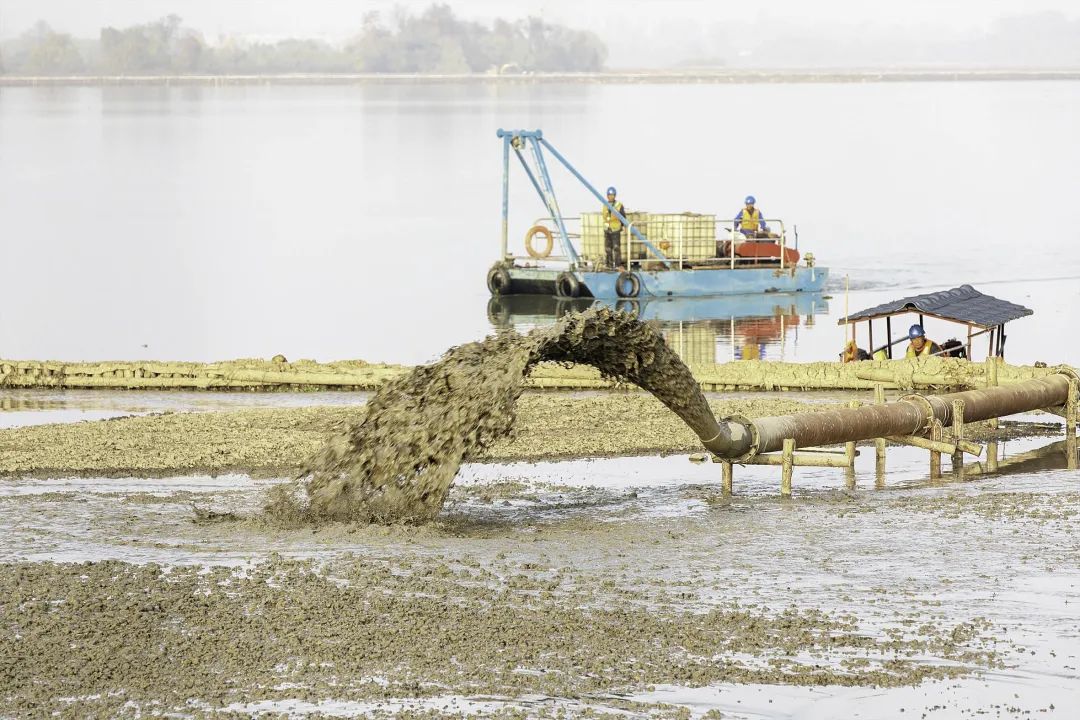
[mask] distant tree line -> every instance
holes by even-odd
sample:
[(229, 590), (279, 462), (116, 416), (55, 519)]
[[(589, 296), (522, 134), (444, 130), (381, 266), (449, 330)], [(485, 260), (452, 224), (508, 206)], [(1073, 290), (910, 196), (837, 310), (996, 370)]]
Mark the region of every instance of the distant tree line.
[(314, 39), (288, 39), (272, 42), (249, 42), (230, 38), (211, 46), (199, 32), (183, 26), (181, 18), (173, 14), (156, 21), (124, 28), (103, 27), (97, 40), (82, 40), (54, 30), (42, 20), (24, 34), (0, 47), (0, 72), (13, 75), (81, 75), (240, 74), (311, 73), (473, 73), (494, 71), (596, 71), (603, 68), (608, 49), (593, 32), (577, 30), (531, 18), (516, 21), (496, 20), (491, 26), (457, 18), (449, 6), (436, 4), (418, 15), (401, 14), (389, 25), (376, 12), (367, 15), (357, 35), (341, 46)]

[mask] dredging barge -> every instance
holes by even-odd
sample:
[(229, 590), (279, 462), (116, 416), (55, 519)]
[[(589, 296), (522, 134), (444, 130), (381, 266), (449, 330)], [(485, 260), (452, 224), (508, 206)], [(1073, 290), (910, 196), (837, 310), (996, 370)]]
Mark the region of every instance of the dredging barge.
[[(502, 222), (499, 258), (487, 273), (487, 286), (492, 295), (536, 294), (570, 298), (591, 297), (603, 299), (702, 296), (823, 290), (829, 269), (816, 266), (812, 254), (800, 255), (796, 232), (794, 246), (789, 248), (787, 228), (781, 219), (768, 220), (777, 231), (774, 237), (747, 239), (734, 226), (719, 238), (717, 216), (692, 213), (669, 214), (625, 213), (613, 205), (544, 138), (541, 130), (498, 130), (497, 136), (503, 140)], [(562, 216), (548, 170), (545, 150), (573, 175), (622, 224), (621, 247), (622, 267), (610, 267), (604, 264), (604, 230), (602, 213), (584, 213), (578, 218)], [(511, 152), (516, 157), (548, 213), (533, 224), (526, 235), (524, 256), (509, 252), (509, 181)], [(569, 230), (574, 222), (581, 224), (575, 233)], [(557, 243), (561, 255), (552, 254)], [(536, 248), (535, 239), (542, 238), (541, 246)]]

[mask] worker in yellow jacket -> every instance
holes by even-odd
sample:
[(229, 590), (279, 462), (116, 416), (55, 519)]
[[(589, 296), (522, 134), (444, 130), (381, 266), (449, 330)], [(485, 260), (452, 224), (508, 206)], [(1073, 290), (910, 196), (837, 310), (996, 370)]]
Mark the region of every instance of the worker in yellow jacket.
[(919, 324), (914, 324), (909, 329), (909, 338), (910, 342), (906, 352), (906, 358), (922, 357), (926, 357), (939, 354), (942, 348), (936, 343), (926, 337), (923, 327)]
[(756, 201), (755, 196), (749, 195), (744, 199), (744, 206), (734, 218), (736, 229), (748, 238), (769, 238), (773, 237), (760, 210), (755, 207)]
[[(615, 187), (608, 187), (606, 193), (607, 202), (602, 209), (604, 224), (605, 246), (605, 263), (608, 269), (621, 269), (622, 264), (621, 257), (621, 240), (623, 223), (619, 216), (626, 217), (626, 212), (622, 203), (616, 199), (617, 192)], [(619, 214), (611, 211), (612, 206)]]

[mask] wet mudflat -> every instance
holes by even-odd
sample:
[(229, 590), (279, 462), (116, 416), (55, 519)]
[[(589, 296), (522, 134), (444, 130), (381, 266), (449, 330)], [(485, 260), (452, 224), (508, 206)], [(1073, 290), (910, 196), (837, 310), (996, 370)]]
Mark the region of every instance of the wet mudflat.
[[(118, 476), (237, 472), (278, 477), (296, 472), (308, 457), (320, 449), (327, 440), (365, 417), (366, 407), (322, 404), (316, 406), (236, 409), (225, 412), (169, 412), (91, 422), (53, 424), (0, 430), (0, 476), (38, 475), (48, 477), (69, 474)], [(499, 440), (481, 454), (481, 460), (497, 461), (695, 451), (701, 444), (688, 427), (658, 401), (644, 392), (576, 394), (560, 393), (526, 393), (517, 402), (517, 430), (510, 436)], [(806, 400), (749, 393), (740, 397), (716, 396), (709, 402), (716, 415), (738, 414), (755, 417), (829, 407), (830, 403), (810, 394)]]
[(886, 487), (877, 489), (864, 452), (855, 490), (845, 490), (841, 471), (798, 469), (793, 502), (776, 499), (776, 469), (738, 468), (734, 499), (720, 495), (718, 465), (690, 463), (682, 456), (464, 466), (437, 521), (422, 527), (331, 524), (313, 528), (279, 528), (253, 517), (274, 480), (237, 475), (140, 478), (11, 479), (0, 482), (0, 613), (11, 631), (0, 637), (0, 713), (134, 714), (138, 712), (331, 714), (575, 716), (627, 711), (632, 716), (817, 717), (934, 717), (1063, 713), (1080, 698), (1080, 619), (1079, 487), (1059, 448), (1031, 453), (1047, 439), (1006, 442), (1006, 457), (1042, 459), (1037, 469), (955, 482), (925, 482), (925, 452), (894, 448)]
[(0, 429), (5, 429), (47, 424), (72, 423), (94, 420), (167, 413), (208, 412), (262, 408), (299, 408), (311, 406), (349, 406), (362, 405), (371, 393), (353, 391), (291, 392), (249, 392), (209, 393), (202, 391), (142, 391), (138, 392), (66, 389), (33, 389), (5, 388), (0, 394)]

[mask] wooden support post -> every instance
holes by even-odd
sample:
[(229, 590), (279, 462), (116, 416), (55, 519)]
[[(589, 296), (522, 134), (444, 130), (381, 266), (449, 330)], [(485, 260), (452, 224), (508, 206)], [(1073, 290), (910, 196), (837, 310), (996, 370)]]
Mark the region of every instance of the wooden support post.
[(987, 468), (988, 472), (994, 473), (998, 471), (998, 443), (996, 440), (987, 443)]
[(790, 438), (783, 441), (781, 492), (781, 497), (790, 498), (792, 491), (793, 458), (795, 447), (795, 440)]
[[(793, 467), (807, 466), (812, 467), (822, 467), (847, 468), (850, 464), (846, 453), (810, 453), (794, 452), (791, 457), (791, 462)], [(767, 453), (754, 456), (739, 463), (745, 465), (757, 465), (780, 466), (784, 465), (785, 459), (782, 453)]]
[(1077, 469), (1077, 438), (1076, 434), (1077, 426), (1078, 404), (1080, 400), (1078, 396), (1078, 382), (1074, 379), (1069, 379), (1068, 395), (1065, 406), (1065, 420), (1067, 468), (1071, 470)]
[[(986, 371), (987, 387), (998, 387), (998, 368), (999, 366), (997, 358), (993, 356), (988, 356), (986, 360)], [(998, 429), (999, 425), (999, 419), (995, 417), (989, 421), (991, 429)]]
[(975, 456), (980, 456), (982, 452), (982, 447), (976, 443), (969, 441), (952, 439), (940, 441), (935, 441), (915, 436), (890, 436), (889, 440), (898, 443), (935, 451), (950, 455), (959, 451)]
[[(964, 404), (962, 400), (953, 400), (952, 405), (953, 427), (953, 437), (957, 440), (962, 440), (964, 437)], [(963, 477), (963, 452), (959, 448), (951, 455), (952, 470), (953, 474), (962, 479)]]
[[(850, 490), (855, 488), (856, 484), (855, 466), (856, 446), (856, 442), (847, 442), (845, 445), (845, 456), (848, 462), (845, 472), (846, 487)], [(849, 403), (849, 408), (854, 409), (861, 406), (861, 402), (856, 400)]]
[[(876, 483), (878, 487), (884, 486), (884, 478), (886, 463), (886, 442), (885, 438), (875, 438), (875, 463)], [(880, 405), (885, 405), (885, 392), (883, 383), (876, 383), (874, 387), (875, 400), (875, 404)]]
[[(930, 452), (930, 479), (941, 479), (941, 452), (933, 449)], [(942, 442), (943, 431), (941, 422), (935, 418), (931, 421), (930, 436), (931, 441), (936, 442)]]
[(726, 497), (731, 497), (733, 490), (733, 463), (724, 459), (722, 462), (722, 494)]
[(1069, 379), (1069, 385), (1068, 394), (1065, 406), (1065, 421), (1066, 419), (1065, 432), (1068, 437), (1075, 438), (1077, 427), (1078, 402), (1080, 402), (1080, 398), (1078, 398), (1078, 382), (1074, 379)]

